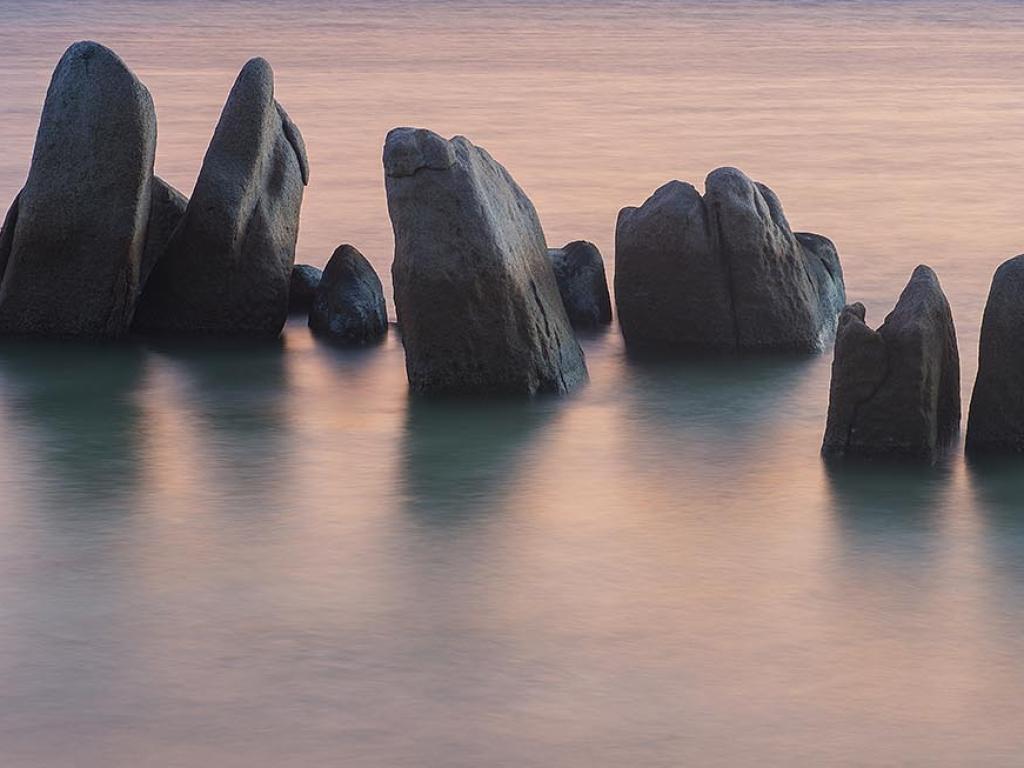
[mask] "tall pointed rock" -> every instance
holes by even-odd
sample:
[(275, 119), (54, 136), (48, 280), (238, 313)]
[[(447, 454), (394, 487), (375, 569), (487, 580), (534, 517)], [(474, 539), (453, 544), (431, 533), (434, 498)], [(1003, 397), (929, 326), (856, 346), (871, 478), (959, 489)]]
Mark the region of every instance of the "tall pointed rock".
[(161, 258), (157, 262), (142, 293), (135, 323), (140, 331), (187, 334), (278, 336), (287, 318), (290, 271), (293, 265), (302, 197), (308, 178), (308, 165), (301, 133), (274, 98), (274, 77), (269, 63), (259, 57), (248, 62), (239, 74), (227, 100), (184, 215)]
[(896, 305), (876, 332), (865, 324), (865, 307), (858, 303), (845, 308), (839, 321), (832, 372), (827, 426), (822, 451), (827, 457), (898, 457), (935, 461), (959, 429), (961, 413), (959, 352), (951, 310), (936, 275), (928, 266), (917, 266)]
[(436, 394), (505, 394), (564, 393), (587, 378), (584, 357), (563, 306), (537, 213), (529, 199), (502, 165), (462, 136), (449, 141), (425, 129), (399, 128), (388, 133), (383, 158), (389, 212), (395, 235), (395, 257), (392, 271), (396, 309), (405, 348), (407, 373), (412, 391)]
[(149, 92), (114, 52), (94, 42), (79, 42), (69, 48), (56, 67), (45, 100), (28, 180), (8, 213), (0, 238), (0, 334), (108, 338), (122, 336), (129, 328), (134, 310), (150, 212), (157, 127), (154, 107)]

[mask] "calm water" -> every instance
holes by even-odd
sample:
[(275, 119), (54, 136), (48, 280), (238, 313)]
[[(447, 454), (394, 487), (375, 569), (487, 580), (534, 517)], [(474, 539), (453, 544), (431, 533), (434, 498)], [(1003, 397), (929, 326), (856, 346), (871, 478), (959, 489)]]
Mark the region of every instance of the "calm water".
[[(297, 320), (278, 346), (0, 345), (0, 761), (5, 766), (468, 766), (1021, 765), (1024, 743), (1024, 464), (975, 468), (955, 456), (937, 469), (827, 471), (817, 456), (827, 401), (829, 357), (641, 366), (625, 359), (617, 329), (584, 340), (593, 383), (566, 400), (446, 405), (409, 402), (398, 340), (359, 354), (317, 345)], [(864, 301), (877, 324), (919, 261), (936, 268), (954, 305), (969, 393), (983, 301), (994, 266), (1024, 249), (1020, 183), (1024, 151), (1024, 6), (1008, 2), (300, 2), (296, 0), (145, 2), (0, 1), (0, 207), (13, 198), (27, 171), (39, 109), (52, 66), (70, 41), (92, 37), (116, 48), (152, 89), (160, 118), (159, 173), (188, 193), (232, 78), (249, 55), (263, 54), (276, 66), (278, 95), (307, 136), (313, 175), (303, 212), (299, 260), (322, 265), (339, 242), (354, 242), (387, 278), (391, 246), (379, 154), (386, 129), (406, 123), (470, 136), (504, 162), (535, 200), (552, 245), (580, 237), (596, 241), (611, 261), (615, 213), (672, 177), (700, 182), (713, 167), (733, 163), (776, 188), (795, 227), (829, 234), (840, 247), (851, 298)]]

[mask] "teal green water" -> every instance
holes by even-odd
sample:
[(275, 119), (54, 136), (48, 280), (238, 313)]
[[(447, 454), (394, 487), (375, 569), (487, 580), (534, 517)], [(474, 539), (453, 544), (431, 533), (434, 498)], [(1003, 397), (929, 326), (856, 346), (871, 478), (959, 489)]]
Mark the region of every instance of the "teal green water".
[[(825, 468), (818, 455), (827, 401), (830, 356), (653, 364), (627, 360), (616, 328), (583, 339), (592, 382), (571, 397), (520, 402), (431, 403), (409, 400), (397, 334), (377, 348), (349, 353), (316, 343), (296, 318), (279, 344), (0, 344), (0, 762), (5, 766), (530, 766), (1019, 765), (1024, 754), (1024, 464), (967, 465), (956, 448), (937, 468)], [(612, 267), (614, 214), (672, 176), (697, 182), (715, 165), (736, 164), (776, 188), (795, 227), (832, 236), (843, 256), (849, 294), (879, 323), (917, 262), (932, 264), (949, 293), (960, 335), (966, 407), (984, 298), (994, 266), (1024, 248), (1019, 206), (1024, 7), (1002, 2), (340, 2), (0, 2), (0, 201), (11, 199), (24, 179), (48, 72), (69, 41), (90, 36), (116, 48), (152, 88), (160, 118), (159, 172), (188, 192), (231, 79), (248, 55), (263, 54), (276, 66), (278, 96), (307, 135), (313, 175), (303, 212), (299, 259), (321, 265), (340, 241), (354, 242), (387, 278), (391, 244), (379, 163), (384, 132), (407, 123), (470, 136), (502, 160), (535, 200), (551, 244), (582, 237), (597, 242)]]

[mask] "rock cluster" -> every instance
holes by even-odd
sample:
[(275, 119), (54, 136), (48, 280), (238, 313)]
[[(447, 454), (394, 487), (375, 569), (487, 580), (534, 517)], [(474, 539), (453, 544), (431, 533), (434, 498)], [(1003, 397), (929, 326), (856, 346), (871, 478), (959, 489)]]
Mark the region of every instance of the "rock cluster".
[(396, 308), (406, 355), (406, 367), (411, 389), (419, 393), (468, 394), (565, 393), (587, 378), (584, 356), (563, 306), (541, 226), (533, 205), (508, 172), (485, 151), (459, 136), (449, 141), (426, 129), (400, 128), (388, 133), (383, 154), (388, 206), (395, 237), (395, 254), (392, 273)]
[(72, 44), (57, 65), (47, 93), (28, 179), (7, 213), (0, 236), (0, 335), (117, 338), (130, 331), (278, 335), (284, 322), (303, 188), (309, 178), (302, 136), (273, 96), (273, 75), (268, 63), (256, 58), (244, 66), (227, 101), (190, 201), (153, 173), (157, 127), (151, 94), (115, 53), (93, 41)]
[(309, 328), (316, 334), (343, 345), (356, 346), (368, 344), (379, 340), (387, 333), (388, 325), (386, 305), (380, 280), (372, 266), (358, 250), (347, 244), (337, 248), (323, 271), (323, 276), (316, 290), (308, 321)]
[(829, 457), (857, 456), (862, 457), (894, 456), (934, 461), (958, 430), (961, 415), (959, 358), (955, 331), (949, 305), (934, 272), (927, 266), (917, 267), (895, 306), (877, 332), (865, 324), (865, 309), (860, 303), (846, 307), (840, 318), (835, 347), (827, 425), (822, 452)]
[(707, 176), (703, 197), (692, 185), (673, 180), (660, 188), (641, 206), (622, 209), (616, 227), (615, 294), (620, 326), (629, 348), (678, 351), (823, 351), (830, 339), (845, 298), (842, 270), (834, 245), (822, 236), (792, 232), (777, 197), (766, 185), (753, 182), (736, 168), (720, 168)]
[[(312, 332), (342, 345), (364, 345), (381, 339), (389, 329), (382, 281), (367, 260), (351, 245), (339, 246), (324, 269), (294, 264), (299, 214), (310, 171), (302, 135), (274, 96), (274, 72), (264, 59), (249, 60), (233, 83), (190, 200), (154, 174), (157, 121), (150, 93), (116, 54), (95, 42), (72, 44), (56, 67), (46, 96), (29, 174), (0, 227), (0, 336), (118, 338), (130, 332), (277, 337), (289, 312), (308, 312)], [(959, 357), (951, 310), (934, 271), (920, 265), (878, 331), (868, 327), (863, 304), (846, 306), (842, 268), (834, 244), (822, 236), (792, 231), (774, 192), (731, 167), (710, 173), (702, 196), (692, 185), (673, 180), (656, 190), (642, 206), (621, 209), (615, 235), (615, 299), (622, 333), (630, 350), (821, 352), (836, 333), (828, 418), (822, 449), (825, 456), (897, 456), (935, 460), (957, 432), (960, 420)], [(425, 129), (399, 128), (388, 133), (383, 153), (387, 202), (396, 241), (392, 277), (411, 391), (453, 395), (566, 393), (587, 379), (587, 367), (574, 330), (611, 323), (612, 311), (603, 260), (595, 245), (581, 240), (549, 250), (534, 206), (505, 168), (463, 136), (447, 140)], [(970, 452), (1024, 452), (1024, 255), (997, 270), (986, 306), (966, 441)]]
[(603, 260), (595, 244), (585, 241), (573, 241), (560, 248), (548, 250), (563, 304), (572, 325), (577, 328), (593, 328), (610, 323), (612, 319), (611, 304)]

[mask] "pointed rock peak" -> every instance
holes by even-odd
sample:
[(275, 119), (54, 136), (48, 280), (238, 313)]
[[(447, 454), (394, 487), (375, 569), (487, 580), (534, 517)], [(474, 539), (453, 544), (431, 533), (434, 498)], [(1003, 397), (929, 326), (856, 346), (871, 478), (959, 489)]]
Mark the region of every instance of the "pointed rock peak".
[[(144, 111), (154, 111), (152, 99), (148, 90), (117, 53), (99, 43), (92, 41), (80, 41), (71, 45), (62, 56), (53, 73), (44, 110), (49, 110), (51, 115), (68, 107), (84, 106), (73, 100), (55, 102), (51, 97), (56, 93), (77, 93), (87, 90), (105, 100), (121, 99), (125, 109), (140, 108)], [(103, 107), (110, 107), (111, 103), (104, 103)]]
[(399, 127), (389, 132), (385, 141), (383, 161), (386, 175), (395, 178), (411, 176), (421, 169), (446, 170), (452, 167), (456, 160), (453, 143), (433, 132), (426, 129)]
[(920, 265), (915, 268), (910, 279), (902, 292), (892, 312), (887, 316), (883, 325), (879, 330), (884, 333), (886, 326), (890, 328), (920, 321), (922, 317), (929, 309), (939, 312), (946, 311), (947, 303), (936, 273), (927, 265)]
[(274, 103), (274, 77), (272, 68), (266, 60), (258, 57), (248, 61), (238, 74), (223, 108), (218, 127), (218, 133), (224, 128), (235, 132), (244, 126), (260, 126), (263, 117)]
[(273, 99), (274, 81), (274, 75), (273, 68), (267, 60), (261, 57), (253, 57), (243, 66), (238, 75), (228, 100), (237, 94), (248, 94), (259, 95), (264, 102), (268, 102)]
[(109, 48), (99, 43), (87, 40), (74, 43), (63, 54), (55, 70), (55, 75), (72, 66), (81, 65), (87, 68), (109, 66), (120, 68), (126, 72), (131, 73), (130, 69), (119, 55)]
[(343, 244), (336, 249), (329, 260), (323, 271), (324, 277), (331, 281), (335, 281), (347, 275), (375, 274), (373, 267), (360, 251), (350, 244)]
[(783, 212), (781, 203), (773, 191), (766, 185), (752, 180), (739, 169), (731, 167), (723, 167), (710, 172), (705, 181), (705, 199), (709, 205), (718, 205), (729, 210), (732, 218), (741, 217), (750, 217), (752, 222), (769, 220), (786, 233), (790, 233), (789, 225)]
[(713, 170), (705, 177), (705, 189), (709, 191), (713, 189), (725, 190), (729, 189), (746, 193), (754, 186), (754, 182), (740, 169), (726, 165)]

